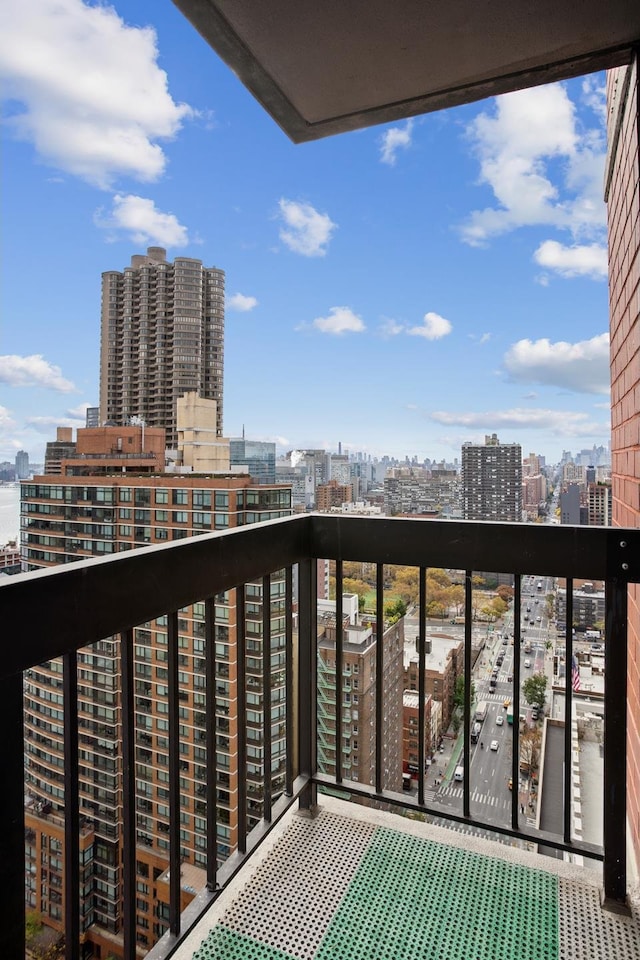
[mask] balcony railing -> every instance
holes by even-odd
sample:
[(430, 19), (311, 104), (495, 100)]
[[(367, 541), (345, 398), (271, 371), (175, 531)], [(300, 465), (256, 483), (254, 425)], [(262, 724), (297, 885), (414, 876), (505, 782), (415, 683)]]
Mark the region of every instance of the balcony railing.
[[(626, 699), (627, 585), (640, 581), (640, 530), (305, 515), (274, 521), (6, 579), (0, 586), (3, 644), (0, 672), (0, 716), (3, 742), (0, 857), (4, 877), (0, 911), (2, 957), (24, 957), (24, 672), (55, 658), (63, 659), (64, 725), (64, 927), (68, 959), (81, 956), (79, 751), (77, 651), (116, 634), (121, 637), (123, 919), (124, 957), (136, 957), (135, 900), (136, 836), (134, 628), (157, 618), (167, 618), (168, 757), (169, 930), (149, 954), (154, 958), (167, 957), (292, 804), (313, 809), (319, 788), (339, 789), (343, 796), (486, 829), (513, 839), (602, 860), (605, 899), (618, 904), (626, 901)], [(426, 569), (432, 567), (465, 571), (464, 666), (465, 685), (464, 732), (471, 727), (472, 627), (472, 572), (493, 571), (514, 575), (514, 639), (513, 704), (516, 719), (520, 713), (521, 575), (530, 574), (567, 578), (566, 665), (573, 663), (571, 592), (574, 578), (606, 581), (605, 665), (604, 814), (602, 849), (575, 837), (571, 817), (571, 722), (565, 722), (563, 828), (561, 834), (547, 834), (524, 823), (516, 790), (512, 791), (509, 823), (498, 825), (471, 815), (471, 743), (465, 734), (461, 763), (464, 769), (462, 809), (452, 813), (426, 801), (424, 778), (418, 778), (417, 797), (385, 789), (382, 754), (384, 735), (383, 643), (376, 641), (374, 773), (370, 784), (349, 780), (338, 750), (334, 775), (318, 770), (316, 738), (317, 724), (317, 559), (336, 560), (335, 676), (342, 676), (345, 651), (342, 602), (342, 561), (377, 564), (376, 622), (384, 623), (384, 564), (414, 566), (420, 571), (418, 658), (418, 767), (424, 769), (429, 749), (425, 739)], [(273, 793), (272, 698), (261, 697), (263, 758), (261, 777), (262, 818), (251, 831), (247, 823), (248, 798), (256, 796), (256, 772), (248, 769), (247, 702), (243, 696), (237, 699), (238, 849), (219, 867), (217, 853), (216, 688), (222, 682), (215, 654), (216, 596), (250, 582), (261, 581), (263, 598), (271, 597), (271, 574), (285, 570), (286, 692), (286, 763), (283, 792)], [(209, 773), (206, 784), (206, 885), (181, 914), (179, 612), (189, 604), (205, 602), (205, 660), (206, 728), (203, 733)], [(237, 690), (247, 690), (244, 589), (237, 589), (235, 662)], [(271, 689), (271, 610), (265, 601), (262, 614), (262, 689)], [(342, 737), (344, 709), (341, 683), (332, 691), (336, 740)], [(511, 766), (514, 785), (519, 775), (519, 724), (508, 729), (512, 740)], [(565, 718), (570, 718), (573, 695), (571, 669), (565, 669)], [(294, 623), (294, 581), (297, 619)]]

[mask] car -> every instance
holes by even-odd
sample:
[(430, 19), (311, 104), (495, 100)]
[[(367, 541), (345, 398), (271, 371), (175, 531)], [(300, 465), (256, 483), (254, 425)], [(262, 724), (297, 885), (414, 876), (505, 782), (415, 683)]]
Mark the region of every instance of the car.
[(507, 678), (507, 682), (511, 683), (513, 680), (513, 676), (512, 674), (508, 674)]
[(524, 661), (524, 667), (526, 668), (530, 668), (531, 666), (531, 660), (528, 658), (527, 657)]
[(537, 616), (536, 619), (537, 622), (541, 622), (541, 616)]
[(504, 716), (500, 714), (496, 716), (496, 724), (500, 726), (504, 725)]
[(513, 780), (511, 776), (508, 781), (508, 789), (511, 790), (513, 789)]
[(537, 708), (533, 708), (531, 714), (532, 720), (537, 721), (539, 716), (539, 712)]
[(507, 637), (504, 637), (502, 640), (502, 645), (507, 645), (508, 641)]
[(498, 751), (499, 745), (499, 744), (498, 740), (492, 740), (490, 746), (490, 750), (496, 752), (494, 751)]
[(511, 702), (511, 698), (507, 698), (503, 701), (503, 705), (504, 709), (506, 709), (510, 706)]

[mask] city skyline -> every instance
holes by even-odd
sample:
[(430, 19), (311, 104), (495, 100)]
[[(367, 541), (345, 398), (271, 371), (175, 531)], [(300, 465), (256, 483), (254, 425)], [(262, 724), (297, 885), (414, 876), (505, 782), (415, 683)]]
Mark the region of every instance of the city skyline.
[[(100, 300), (99, 277), (153, 245), (166, 246), (168, 257), (195, 257), (226, 272), (225, 435), (277, 441), (279, 453), (294, 448), (350, 449), (378, 455), (454, 460), (463, 444), (493, 433), (557, 462), (562, 451), (609, 443), (606, 253), (602, 178), (604, 148), (604, 75), (587, 77), (299, 147), (292, 145), (171, 4), (153, 7), (153, 32), (131, 2), (100, 8), (69, 0), (56, 22), (50, 0), (39, 0), (37, 17), (10, 3), (0, 49), (7, 123), (4, 208), (6, 244), (0, 377), (0, 459), (13, 459), (20, 448), (38, 462), (57, 425), (83, 426), (85, 406), (98, 404)], [(97, 83), (77, 84), (90, 67)]]

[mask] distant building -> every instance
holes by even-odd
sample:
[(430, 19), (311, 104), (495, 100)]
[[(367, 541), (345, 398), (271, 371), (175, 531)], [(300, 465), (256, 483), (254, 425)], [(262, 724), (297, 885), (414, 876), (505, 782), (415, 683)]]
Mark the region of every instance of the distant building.
[[(451, 722), (454, 704), (454, 698), (456, 679), (464, 672), (464, 642), (458, 638), (440, 634), (432, 634), (426, 638), (425, 677), (425, 693), (442, 704), (442, 729), (446, 730)], [(406, 638), (404, 650), (404, 690), (415, 691), (419, 690), (419, 659), (417, 649), (417, 638)]]
[(272, 484), (276, 482), (276, 446), (274, 442), (251, 440), (243, 438), (230, 438), (230, 463), (232, 467), (243, 466), (251, 477), (258, 483)]
[(575, 483), (570, 483), (564, 491), (560, 493), (559, 501), (560, 511), (560, 520), (561, 524), (570, 524), (577, 525), (582, 522), (581, 515), (581, 496), (580, 487)]
[(391, 516), (416, 514), (438, 516), (454, 516), (460, 514), (460, 478), (455, 470), (438, 469), (428, 470), (417, 467), (410, 468), (391, 468), (384, 480), (384, 505), (386, 514)]
[(500, 444), (496, 433), (485, 437), (485, 445), (466, 443), (462, 445), (462, 503), (464, 519), (475, 520), (518, 521), (522, 520), (522, 465), (521, 448), (519, 444)]
[[(596, 584), (587, 583), (583, 584), (581, 588), (574, 587), (573, 594), (573, 627), (580, 631), (594, 628), (596, 624), (604, 624), (605, 614), (605, 593), (603, 589), (598, 589)], [(566, 620), (567, 596), (566, 586), (558, 588), (556, 595), (556, 612), (558, 624), (565, 624)]]
[(588, 520), (589, 525), (607, 526), (611, 526), (612, 520), (612, 489), (610, 483), (602, 483), (590, 482), (587, 488)]
[(87, 407), (85, 417), (86, 421), (84, 426), (88, 428), (98, 427), (100, 424), (99, 407), (94, 406), (92, 407)]
[[(402, 742), (403, 772), (408, 773), (415, 777), (419, 772), (419, 698), (416, 691), (404, 691), (403, 698), (403, 738)], [(430, 695), (425, 697), (424, 714), (424, 729), (425, 757), (429, 758), (436, 750), (442, 730), (442, 704)]]
[(23, 450), (19, 450), (16, 455), (15, 460), (15, 476), (16, 480), (21, 480), (26, 479), (30, 476), (29, 460), (29, 456), (27, 452)]
[(353, 496), (353, 491), (350, 483), (344, 484), (340, 483), (336, 480), (330, 480), (328, 483), (319, 485), (316, 492), (316, 510), (323, 512), (329, 512), (335, 507), (341, 507), (343, 504), (352, 502)]
[(61, 461), (70, 458), (75, 454), (76, 446), (73, 436), (73, 432), (72, 428), (62, 427), (58, 427), (55, 441), (48, 442), (46, 445), (44, 471), (48, 475), (59, 475), (61, 472)]

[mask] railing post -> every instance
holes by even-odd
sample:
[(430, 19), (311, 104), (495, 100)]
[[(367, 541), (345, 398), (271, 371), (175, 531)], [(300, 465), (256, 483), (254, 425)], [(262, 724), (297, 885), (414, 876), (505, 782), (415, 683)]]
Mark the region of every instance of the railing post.
[(0, 898), (0, 957), (25, 957), (25, 834), (24, 811), (24, 771), (23, 676), (20, 672), (0, 680), (0, 726), (3, 738), (2, 760), (3, 774), (3, 787), (0, 793), (0, 807), (3, 827), (0, 833), (0, 858), (3, 894)]
[[(317, 573), (316, 559), (306, 559), (299, 562), (299, 611), (298, 688), (299, 769), (301, 774), (313, 778), (317, 770), (317, 748), (316, 744), (317, 724)], [(310, 782), (300, 795), (300, 808), (312, 812), (317, 804), (317, 787), (315, 783)]]
[(611, 906), (627, 904), (626, 877), (626, 798), (627, 732), (627, 600), (628, 583), (617, 578), (606, 581), (605, 590), (606, 617), (605, 626), (605, 698), (604, 777), (604, 860), (603, 868), (604, 905)]

